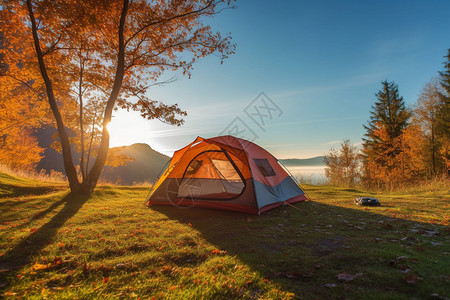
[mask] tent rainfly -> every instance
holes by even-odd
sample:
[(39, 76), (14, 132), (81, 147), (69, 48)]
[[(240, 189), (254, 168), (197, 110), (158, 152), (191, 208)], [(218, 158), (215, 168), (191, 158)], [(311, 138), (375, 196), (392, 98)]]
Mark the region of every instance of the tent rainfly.
[(175, 152), (168, 166), (150, 192), (146, 202), (147, 205), (174, 205), (187, 208), (192, 206), (230, 210), (254, 214), (258, 214), (287, 203), (291, 204), (306, 200), (304, 192), (274, 156), (256, 144), (246, 140), (227, 135), (207, 139), (199, 137), (187, 146)]

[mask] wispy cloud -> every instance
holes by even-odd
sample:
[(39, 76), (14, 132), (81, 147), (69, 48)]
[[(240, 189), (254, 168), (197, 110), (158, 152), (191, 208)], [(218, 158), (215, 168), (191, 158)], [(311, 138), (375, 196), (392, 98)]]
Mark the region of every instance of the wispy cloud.
[(261, 145), (261, 147), (266, 148), (277, 148), (293, 146), (297, 146), (299, 144), (297, 143), (291, 143), (287, 144), (279, 144)]
[(340, 140), (334, 140), (336, 141), (332, 141), (325, 143), (323, 144), (325, 145), (332, 145), (337, 144), (341, 142)]
[(199, 135), (204, 134), (210, 132), (214, 132), (216, 128), (207, 128), (187, 127), (176, 127), (172, 129), (167, 129), (153, 130), (151, 133), (151, 137), (154, 138), (171, 137), (191, 135)]
[(394, 55), (404, 55), (411, 51), (411, 49), (415, 49), (424, 42), (425, 38), (423, 35), (414, 32), (414, 34), (408, 35), (401, 38), (397, 37), (388, 39), (384, 38), (383, 40), (375, 40), (371, 46), (372, 47), (367, 47), (368, 51), (368, 55), (375, 58), (383, 58), (387, 56)]
[(314, 123), (334, 122), (336, 121), (351, 120), (360, 119), (363, 117), (359, 116), (354, 116), (352, 117), (332, 118), (321, 119), (307, 120), (298, 121), (290, 122), (286, 122), (268, 125), (268, 127), (284, 126), (291, 125), (305, 124)]
[(335, 84), (322, 85), (303, 87), (293, 90), (285, 91), (272, 95), (273, 98), (284, 98), (301, 95), (322, 93), (327, 92), (343, 89), (349, 88), (353, 88), (356, 86), (360, 86), (373, 83), (375, 81), (385, 76), (385, 72), (375, 72), (367, 74), (362, 74), (355, 76), (346, 78)]

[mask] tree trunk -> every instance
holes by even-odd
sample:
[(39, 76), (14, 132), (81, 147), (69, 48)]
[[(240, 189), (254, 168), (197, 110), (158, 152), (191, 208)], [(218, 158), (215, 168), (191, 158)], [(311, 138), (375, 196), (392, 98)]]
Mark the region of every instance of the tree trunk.
[(80, 160), (80, 170), (82, 177), (82, 179), (83, 183), (86, 179), (85, 163), (84, 160), (85, 156), (84, 137), (83, 114), (84, 114), (83, 107), (83, 91), (82, 87), (84, 71), (84, 63), (81, 52), (82, 48), (80, 44), (80, 52), (79, 57), (80, 61), (79, 84), (78, 88), (79, 102), (79, 116), (80, 138), (81, 149)]
[(125, 25), (125, 21), (128, 9), (129, 0), (124, 0), (119, 26), (118, 36), (119, 40), (118, 59), (116, 72), (113, 87), (105, 108), (103, 123), (103, 128), (101, 142), (95, 162), (86, 179), (82, 184), (81, 193), (91, 193), (95, 187), (105, 164), (109, 147), (109, 142), (110, 136), (107, 127), (111, 120), (113, 109), (121, 88), (125, 70), (125, 63), (124, 59), (125, 55), (124, 29)]
[(433, 125), (432, 123), (431, 130), (431, 135), (432, 153), (432, 170), (433, 174), (432, 175), (433, 177), (436, 176), (436, 160), (435, 156), (436, 152), (435, 141), (435, 130)]
[(80, 188), (80, 184), (78, 180), (77, 173), (73, 161), (69, 139), (65, 129), (64, 123), (55, 98), (52, 83), (47, 73), (47, 70), (45, 65), (42, 51), (40, 47), (40, 43), (37, 31), (36, 22), (32, 7), (31, 0), (27, 0), (27, 6), (32, 28), (32, 32), (35, 49), (37, 55), (40, 71), (45, 84), (49, 104), (56, 121), (58, 133), (61, 141), (64, 166), (67, 176), (69, 182), (69, 186), (72, 192), (76, 191)]

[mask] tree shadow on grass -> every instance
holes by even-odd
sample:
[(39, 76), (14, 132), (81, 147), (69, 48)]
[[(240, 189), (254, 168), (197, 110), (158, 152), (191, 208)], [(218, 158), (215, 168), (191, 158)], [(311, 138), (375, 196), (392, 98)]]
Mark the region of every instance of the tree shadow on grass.
[[(61, 205), (64, 205), (62, 209), (45, 224), (19, 243), (0, 258), (0, 269), (17, 270), (26, 265), (30, 264), (33, 260), (46, 245), (52, 242), (57, 233), (58, 229), (62, 227), (70, 218), (74, 216), (89, 198), (87, 195), (75, 195), (69, 194), (59, 201), (55, 202), (47, 209), (33, 217), (33, 219), (38, 219), (56, 209)], [(0, 272), (0, 281), (4, 283), (5, 279), (4, 276), (11, 276), (11, 272)]]
[(67, 187), (45, 186), (40, 187), (38, 186), (22, 186), (6, 185), (0, 184), (0, 197), (8, 198), (21, 197), (35, 195), (42, 195), (65, 189)]
[[(408, 284), (405, 277), (412, 273), (420, 277), (421, 270), (440, 268), (438, 263), (432, 262), (445, 258), (445, 243), (450, 239), (444, 226), (388, 217), (376, 213), (376, 208), (373, 212), (360, 209), (353, 209), (310, 202), (296, 204), (298, 210), (291, 207), (281, 207), (257, 216), (224, 211), (218, 211), (198, 208), (186, 209), (174, 207), (152, 206), (152, 208), (172, 219), (188, 224), (200, 232), (204, 238), (229, 254), (235, 256), (266, 278), (277, 283), (287, 291), (295, 293), (298, 298), (309, 298), (332, 299), (344, 297), (356, 299), (369, 292), (384, 298), (389, 295), (393, 297), (417, 296), (426, 298), (433, 293), (445, 294), (446, 287), (449, 282), (439, 282), (439, 276), (445, 276), (446, 271), (442, 268), (421, 281), (413, 284)], [(348, 281), (337, 279), (339, 274), (349, 274), (356, 277)]]

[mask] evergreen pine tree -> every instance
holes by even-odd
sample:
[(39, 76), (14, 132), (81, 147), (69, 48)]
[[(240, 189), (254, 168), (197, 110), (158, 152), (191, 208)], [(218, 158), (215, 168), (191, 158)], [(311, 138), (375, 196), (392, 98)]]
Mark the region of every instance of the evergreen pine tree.
[(444, 71), (440, 72), (439, 73), (441, 77), (441, 81), (440, 82), (442, 86), (446, 93), (441, 93), (441, 95), (445, 100), (446, 98), (447, 104), (448, 104), (450, 97), (450, 49), (448, 49), (448, 53), (447, 54), (444, 58), (448, 60), (442, 64), (444, 64)]
[(446, 163), (447, 172), (447, 176), (450, 177), (450, 49), (448, 49), (448, 54), (444, 57), (448, 60), (444, 64), (444, 71), (439, 72), (441, 78), (440, 83), (443, 89), (440, 93), (441, 103), (439, 111), (437, 118), (437, 133), (439, 137), (442, 141), (444, 145), (443, 153), (443, 157)]
[(363, 126), (367, 131), (363, 140), (363, 159), (365, 180), (368, 184), (372, 184), (374, 180), (388, 182), (393, 174), (398, 174), (398, 170), (402, 168), (401, 164), (396, 163), (400, 160), (398, 156), (402, 152), (400, 140), (403, 131), (407, 126), (411, 113), (406, 107), (403, 99), (399, 94), (398, 88), (397, 84), (386, 80), (382, 82), (382, 89), (376, 94), (377, 100), (372, 107), (368, 124)]

